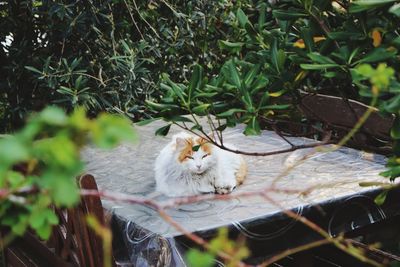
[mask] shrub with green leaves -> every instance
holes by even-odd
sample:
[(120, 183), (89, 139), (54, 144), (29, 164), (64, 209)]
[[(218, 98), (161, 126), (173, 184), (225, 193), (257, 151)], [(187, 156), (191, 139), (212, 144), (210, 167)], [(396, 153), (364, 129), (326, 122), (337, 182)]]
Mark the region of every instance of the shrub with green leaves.
[(84, 171), (84, 166), (79, 154), (81, 148), (86, 144), (91, 143), (102, 148), (110, 148), (122, 141), (135, 141), (135, 136), (130, 121), (123, 117), (115, 115), (101, 114), (95, 119), (87, 119), (84, 108), (78, 108), (69, 117), (61, 109), (54, 107), (48, 107), (41, 112), (32, 116), (21, 130), (12, 135), (2, 136), (0, 140), (0, 225), (9, 226), (13, 234), (22, 235), (29, 226), (35, 230), (38, 235), (43, 238), (48, 238), (51, 232), (52, 225), (57, 224), (58, 220), (51, 208), (51, 204), (57, 207), (71, 207), (79, 202), (79, 193), (75, 178)]
[[(169, 122), (187, 123), (194, 121), (194, 130), (201, 127), (191, 117), (181, 117), (185, 114), (207, 115), (213, 113), (217, 118), (227, 120), (218, 125), (218, 131), (242, 122), (246, 124), (245, 134), (257, 134), (260, 130), (260, 125), (268, 125), (280, 119), (295, 121), (301, 118), (293, 111), (303, 91), (310, 93), (321, 93), (355, 99), (370, 104), (374, 94), (372, 89), (380, 88), (374, 104), (384, 116), (397, 116), (390, 135), (394, 140), (398, 140), (400, 108), (399, 81), (398, 73), (391, 73), (400, 68), (400, 35), (397, 30), (400, 23), (400, 2), (395, 0), (379, 1), (364, 0), (348, 1), (298, 0), (283, 0), (266, 3), (253, 1), (253, 9), (243, 9), (247, 5), (234, 7), (231, 13), (231, 33), (218, 41), (221, 55), (226, 59), (217, 72), (198, 66), (193, 66), (191, 80), (181, 83), (165, 73), (161, 84), (163, 97), (146, 102), (155, 115)], [(392, 171), (388, 174), (392, 179), (400, 175), (397, 157), (388, 163)], [(394, 154), (399, 155), (398, 141), (394, 142)], [(166, 134), (169, 128), (169, 124), (157, 133)]]
[(220, 228), (216, 237), (213, 238), (209, 243), (208, 247), (208, 251), (201, 251), (197, 249), (193, 248), (186, 253), (186, 257), (188, 265), (192, 267), (210, 267), (215, 265), (215, 260), (220, 252), (230, 256), (229, 259), (224, 260), (225, 266), (230, 267), (238, 266), (241, 261), (250, 255), (250, 251), (246, 246), (243, 238), (236, 241), (230, 240), (228, 236), (228, 229), (224, 228)]
[(234, 20), (232, 11), (239, 7), (251, 9), (250, 1), (184, 1), (180, 0), (166, 1), (129, 1), (121, 0), (91, 1), (0, 1), (0, 90), (0, 128), (5, 132), (22, 126), (26, 115), (32, 110), (39, 111), (49, 103), (61, 106), (70, 111), (77, 105), (85, 106), (91, 115), (104, 111), (123, 113), (135, 121), (149, 116), (143, 101), (150, 97), (158, 99), (160, 93), (158, 89), (159, 77), (162, 72), (168, 72), (173, 80), (183, 82), (187, 81), (192, 65), (197, 62), (203, 65), (211, 72), (216, 72), (224, 62), (225, 54), (221, 54), (218, 45), (218, 39), (224, 39), (238, 31), (230, 27)]

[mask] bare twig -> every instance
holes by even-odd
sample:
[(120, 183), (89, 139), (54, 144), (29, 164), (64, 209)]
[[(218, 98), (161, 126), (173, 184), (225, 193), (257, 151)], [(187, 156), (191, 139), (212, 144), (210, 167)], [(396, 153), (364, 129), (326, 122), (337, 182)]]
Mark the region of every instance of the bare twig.
[(270, 258), (257, 266), (262, 267), (268, 266), (286, 257), (302, 251), (308, 250), (322, 245), (328, 244), (332, 241), (326, 239), (322, 239), (322, 240), (315, 241), (292, 249), (288, 249)]
[[(368, 258), (358, 249), (353, 246), (352, 247), (350, 242), (346, 242), (346, 239), (338, 238), (331, 237), (328, 233), (319, 226), (313, 222), (302, 216), (290, 210), (285, 209), (285, 208), (269, 196), (266, 194), (264, 194), (264, 198), (269, 202), (282, 209), (285, 214), (294, 219), (299, 221), (314, 231), (319, 234), (338, 248), (344, 252), (345, 252), (361, 261), (378, 267), (382, 265)], [(349, 249), (350, 247), (351, 245), (351, 249)]]
[(124, 0), (124, 2), (126, 6), (132, 21), (136, 29), (141, 37), (141, 39), (144, 39), (144, 37), (139, 28), (136, 21), (135, 20), (131, 11), (130, 7), (126, 1), (127, 0)]
[[(319, 147), (328, 144), (329, 144), (333, 143), (329, 140), (324, 140), (324, 141), (305, 144), (299, 145), (295, 145), (291, 147), (286, 149), (276, 150), (268, 152), (253, 152), (245, 151), (234, 149), (229, 148), (222, 144), (220, 144), (214, 141), (208, 134), (203, 131), (205, 130), (200, 130), (200, 132), (205, 136), (203, 136), (183, 125), (174, 122), (173, 124), (198, 136), (204, 138), (211, 143), (216, 146), (227, 151), (229, 151), (233, 153), (251, 156), (267, 156), (281, 154), (301, 149)], [(200, 125), (197, 121), (196, 124)]]
[(282, 139), (288, 143), (291, 147), (296, 146), (286, 138), (280, 131), (276, 126), (277, 125), (272, 125), (272, 128), (277, 135)]
[[(133, 3), (137, 12), (140, 17), (148, 26), (159, 39), (160, 37), (160, 36), (157, 31), (153, 28), (149, 22), (144, 18), (140, 12), (140, 11), (137, 5), (135, 0), (132, 0)], [(142, 38), (143, 40), (143, 35)]]

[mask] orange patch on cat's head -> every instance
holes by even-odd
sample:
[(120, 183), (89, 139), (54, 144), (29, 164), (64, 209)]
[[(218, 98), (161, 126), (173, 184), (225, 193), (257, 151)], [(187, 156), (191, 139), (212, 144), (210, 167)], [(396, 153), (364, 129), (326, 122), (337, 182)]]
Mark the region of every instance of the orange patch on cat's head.
[(211, 154), (211, 146), (207, 140), (203, 138), (198, 138), (194, 140), (193, 138), (188, 138), (182, 139), (184, 138), (178, 138), (176, 142), (176, 146), (180, 151), (178, 158), (179, 161), (182, 162), (186, 160), (193, 155), (194, 151), (193, 150), (194, 147), (199, 146), (198, 149), (202, 149), (205, 153), (210, 154)]
[(205, 139), (200, 137), (196, 141), (197, 145), (200, 145), (200, 147), (205, 153), (210, 154), (211, 154), (211, 146), (209, 142)]
[(191, 156), (193, 153), (193, 147), (194, 143), (193, 138), (177, 138), (176, 143), (177, 149), (181, 150), (180, 151), (178, 158), (179, 161), (182, 162), (188, 159), (188, 156)]

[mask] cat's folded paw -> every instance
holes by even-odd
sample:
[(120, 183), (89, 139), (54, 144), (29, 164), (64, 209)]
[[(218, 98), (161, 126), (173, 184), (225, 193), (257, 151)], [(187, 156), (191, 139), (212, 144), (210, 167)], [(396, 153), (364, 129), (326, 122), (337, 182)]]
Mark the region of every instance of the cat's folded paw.
[(215, 192), (218, 194), (228, 194), (232, 192), (236, 187), (237, 186), (231, 186), (227, 185), (229, 186), (216, 186), (215, 188)]

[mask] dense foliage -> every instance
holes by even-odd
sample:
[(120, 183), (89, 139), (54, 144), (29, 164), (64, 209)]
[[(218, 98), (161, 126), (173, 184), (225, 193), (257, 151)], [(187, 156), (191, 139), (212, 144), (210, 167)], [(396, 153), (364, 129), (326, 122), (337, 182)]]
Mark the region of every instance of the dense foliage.
[(43, 238), (48, 238), (53, 225), (58, 223), (58, 219), (52, 210), (51, 205), (59, 207), (71, 207), (79, 201), (79, 192), (74, 178), (82, 173), (84, 165), (79, 154), (80, 149), (89, 142), (103, 148), (110, 148), (122, 140), (131, 141), (135, 139), (129, 120), (115, 115), (101, 114), (94, 121), (87, 118), (84, 109), (77, 109), (68, 117), (61, 109), (54, 107), (48, 107), (38, 114), (31, 117), (25, 127), (13, 135), (0, 137), (0, 226), (10, 226), (11, 234), (22, 235), (29, 226), (35, 230), (38, 235)]
[[(219, 48), (229, 54), (217, 74), (206, 71), (200, 66), (194, 66), (190, 82), (182, 83), (175, 82), (166, 74), (162, 76), (163, 98), (159, 101), (148, 101), (148, 105), (157, 115), (172, 123), (181, 122), (188, 123), (192, 121), (195, 125), (193, 129), (199, 129), (197, 122), (179, 115), (191, 113), (199, 115), (213, 114), (227, 122), (217, 127), (221, 131), (227, 126), (232, 126), (239, 122), (247, 125), (245, 134), (258, 134), (261, 128), (260, 122), (272, 123), (278, 118), (293, 120), (299, 119), (292, 111), (301, 97), (302, 92), (320, 92), (358, 100), (377, 106), (382, 114), (388, 116), (397, 115), (390, 135), (395, 140), (394, 152), (396, 156), (400, 153), (398, 142), (400, 129), (399, 120), (400, 100), (398, 75), (393, 75), (392, 71), (400, 66), (399, 54), (400, 38), (397, 28), (400, 22), (400, 4), (393, 0), (381, 1), (364, 0), (354, 1), (312, 1), (308, 0), (288, 1), (282, 0), (270, 5), (263, 3), (257, 4), (257, 9), (245, 11), (238, 6), (233, 13), (232, 32), (226, 39), (219, 40)], [(400, 175), (397, 156), (389, 162), (389, 171), (382, 174), (393, 178)], [(379, 88), (376, 101), (372, 101), (373, 91)], [(157, 132), (161, 134), (167, 133), (169, 124)], [(370, 64), (362, 70), (370, 70), (359, 73), (358, 68), (364, 64)], [(377, 71), (372, 71), (379, 64)]]
[(251, 7), (244, 1), (235, 2), (227, 1), (140, 1), (111, 0), (103, 1), (16, 1), (0, 1), (0, 93), (0, 128), (7, 130), (20, 127), (26, 114), (33, 110), (40, 110), (48, 104), (56, 104), (69, 110), (78, 105), (86, 106), (91, 115), (103, 110), (125, 114), (135, 120), (147, 116), (144, 100), (150, 97), (157, 99), (160, 95), (158, 88), (159, 75), (163, 72), (169, 73), (174, 80), (186, 81), (192, 65), (197, 62), (206, 67), (211, 73), (219, 68), (224, 59), (224, 53), (219, 53), (218, 40), (227, 38), (234, 31), (231, 26), (234, 19), (232, 11), (241, 6), (246, 9)]

